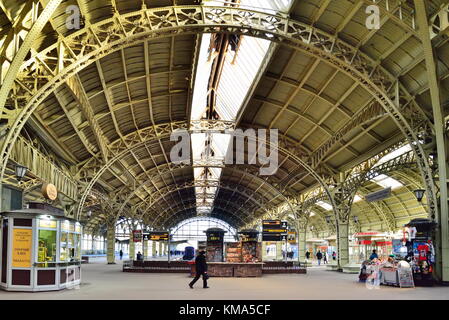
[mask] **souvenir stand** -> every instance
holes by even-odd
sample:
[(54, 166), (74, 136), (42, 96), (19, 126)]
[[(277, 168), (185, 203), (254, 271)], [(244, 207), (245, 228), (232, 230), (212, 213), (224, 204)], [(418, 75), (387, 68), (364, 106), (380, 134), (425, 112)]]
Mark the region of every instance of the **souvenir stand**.
[(250, 229), (240, 231), (239, 234), (241, 246), (242, 262), (248, 263), (251, 262), (259, 262), (262, 260), (261, 251), (261, 246), (258, 240), (258, 236), (259, 232), (256, 230)]
[(64, 211), (44, 203), (31, 202), (26, 209), (1, 212), (0, 247), (1, 262), (0, 267), (0, 287), (5, 290), (12, 291), (39, 291), (60, 290), (80, 283), (81, 279), (81, 225), (77, 222), (64, 216)]
[(436, 223), (429, 219), (413, 219), (406, 225), (404, 231), (404, 241), (407, 248), (407, 255), (406, 259), (412, 267), (413, 273), (413, 279), (416, 286), (431, 286), (434, 284), (433, 273), (435, 262), (435, 251), (432, 239), (432, 236)]

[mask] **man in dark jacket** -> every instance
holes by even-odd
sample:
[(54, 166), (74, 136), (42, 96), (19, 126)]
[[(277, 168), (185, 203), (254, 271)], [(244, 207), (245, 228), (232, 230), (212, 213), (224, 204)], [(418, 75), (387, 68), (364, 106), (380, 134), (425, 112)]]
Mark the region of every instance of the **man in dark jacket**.
[(316, 255), (318, 261), (318, 265), (322, 264), (321, 263), (322, 256), (323, 256), (321, 252), (320, 251), (319, 249)]
[(206, 261), (205, 252), (201, 250), (195, 260), (195, 264), (196, 272), (195, 278), (189, 283), (189, 287), (193, 290), (193, 286), (198, 279), (199, 279), (202, 274), (203, 277), (203, 288), (209, 288), (207, 285), (207, 277), (208, 279), (207, 270), (207, 265)]

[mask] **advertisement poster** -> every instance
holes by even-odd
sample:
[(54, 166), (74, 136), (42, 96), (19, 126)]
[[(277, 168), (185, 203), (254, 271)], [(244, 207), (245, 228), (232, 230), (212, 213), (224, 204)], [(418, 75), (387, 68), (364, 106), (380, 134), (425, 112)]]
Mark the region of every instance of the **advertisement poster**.
[(28, 229), (15, 228), (13, 231), (13, 237), (12, 260), (12, 267), (27, 268), (31, 268), (31, 260), (32, 238), (32, 229)]
[(142, 230), (134, 230), (132, 231), (133, 235), (133, 242), (141, 242), (142, 240)]

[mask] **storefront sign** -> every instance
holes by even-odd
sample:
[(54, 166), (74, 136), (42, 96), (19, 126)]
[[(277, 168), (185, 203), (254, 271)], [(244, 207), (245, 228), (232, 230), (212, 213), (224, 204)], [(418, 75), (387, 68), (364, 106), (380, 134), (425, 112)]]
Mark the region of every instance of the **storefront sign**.
[(54, 201), (57, 197), (57, 190), (56, 188), (53, 184), (49, 183), (44, 183), (42, 187), (42, 193), (45, 198)]
[(42, 228), (56, 229), (57, 225), (57, 224), (56, 220), (50, 220), (40, 219), (39, 222), (39, 227)]
[(210, 242), (223, 242), (224, 234), (225, 233), (217, 232), (218, 233), (212, 232), (207, 232), (207, 241)]
[(15, 228), (13, 231), (13, 237), (12, 260), (12, 267), (27, 268), (31, 268), (31, 260), (32, 238), (32, 229)]

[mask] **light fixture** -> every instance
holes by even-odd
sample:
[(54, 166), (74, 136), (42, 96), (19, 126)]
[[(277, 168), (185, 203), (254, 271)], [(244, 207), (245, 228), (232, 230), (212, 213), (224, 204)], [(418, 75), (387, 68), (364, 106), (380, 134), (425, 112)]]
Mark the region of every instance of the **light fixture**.
[(358, 223), (359, 222), (358, 217), (359, 216), (354, 215), (353, 218), (354, 223)]
[(20, 182), (25, 175), (27, 171), (28, 168), (19, 164), (16, 164), (15, 169), (15, 171), (16, 179)]
[(326, 223), (328, 223), (328, 225), (331, 221), (331, 219), (329, 215), (325, 216)]
[(417, 189), (413, 191), (418, 202), (422, 202), (421, 201), (424, 195), (425, 191), (424, 189)]

